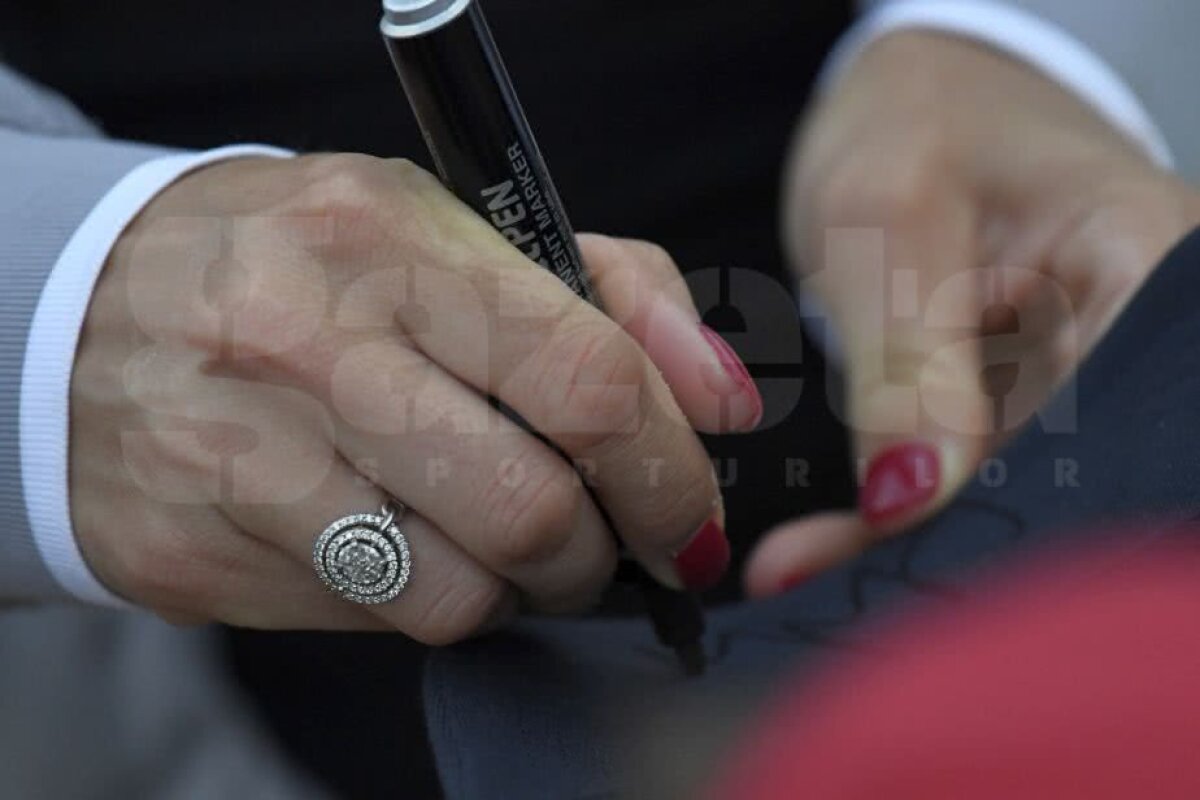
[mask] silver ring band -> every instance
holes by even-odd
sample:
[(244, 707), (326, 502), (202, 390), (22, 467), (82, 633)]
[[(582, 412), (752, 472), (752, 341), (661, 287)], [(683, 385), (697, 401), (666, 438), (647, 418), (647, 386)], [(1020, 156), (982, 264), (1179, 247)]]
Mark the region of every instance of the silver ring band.
[(317, 573), (327, 587), (345, 599), (361, 605), (376, 605), (391, 602), (401, 594), (407, 585), (412, 573), (412, 560), (408, 542), (398, 523), (406, 511), (404, 504), (388, 499), (377, 514), (363, 514), (347, 516), (335, 521), (318, 537), (314, 546), (313, 561)]

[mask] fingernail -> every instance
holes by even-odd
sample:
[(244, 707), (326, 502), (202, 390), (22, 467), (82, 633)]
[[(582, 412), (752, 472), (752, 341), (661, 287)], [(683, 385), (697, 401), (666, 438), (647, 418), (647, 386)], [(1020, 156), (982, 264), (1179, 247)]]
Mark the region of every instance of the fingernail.
[(729, 565), (731, 557), (730, 545), (722, 527), (717, 520), (710, 520), (696, 534), (682, 552), (674, 558), (674, 565), (685, 587), (692, 591), (704, 591), (717, 585), (723, 577)]
[(811, 577), (810, 573), (804, 572), (802, 573), (795, 573), (782, 579), (779, 584), (777, 591), (780, 595), (788, 593), (798, 588), (809, 581)]
[(717, 358), (726, 379), (731, 382), (727, 390), (718, 386), (710, 387), (721, 395), (733, 395), (730, 414), (739, 421), (736, 429), (746, 431), (756, 428), (762, 420), (763, 412), (763, 402), (759, 390), (745, 365), (730, 345), (720, 335), (704, 324), (700, 324), (700, 331)]
[(916, 514), (937, 495), (941, 479), (941, 466), (938, 451), (927, 444), (907, 443), (891, 447), (878, 454), (869, 466), (865, 483), (860, 493), (859, 503), (861, 512), (868, 524), (876, 527), (893, 523)]

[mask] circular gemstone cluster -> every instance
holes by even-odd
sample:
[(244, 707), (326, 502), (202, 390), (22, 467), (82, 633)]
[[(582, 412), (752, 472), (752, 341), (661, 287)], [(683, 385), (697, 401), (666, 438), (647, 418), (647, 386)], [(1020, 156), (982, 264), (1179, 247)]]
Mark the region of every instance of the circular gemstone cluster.
[(395, 599), (405, 589), (411, 574), (411, 556), (406, 538), (394, 522), (384, 529), (385, 518), (372, 515), (356, 515), (338, 520), (320, 535), (314, 549), (314, 565), (323, 582), (331, 589), (352, 602), (370, 605), (386, 603)]

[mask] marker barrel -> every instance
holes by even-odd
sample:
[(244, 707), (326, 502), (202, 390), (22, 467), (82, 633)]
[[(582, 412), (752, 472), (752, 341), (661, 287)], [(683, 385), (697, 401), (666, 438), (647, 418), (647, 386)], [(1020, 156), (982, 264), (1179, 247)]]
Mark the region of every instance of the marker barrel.
[(464, 4), (433, 0), (423, 3), (398, 3), (408, 15), (400, 25), (394, 12), (387, 13), (381, 26), (392, 58), (442, 180), (460, 198), (532, 260), (544, 266), (589, 303), (598, 304), (563, 205), (527, 121), (478, 2)]
[[(447, 187), (531, 259), (553, 273), (580, 297), (599, 307), (567, 216), (477, 0), (385, 0), (381, 28), (393, 61), (442, 180)], [(704, 671), (705, 659), (701, 644), (704, 627), (703, 610), (696, 596), (659, 587), (634, 561), (624, 563), (641, 587), (659, 641), (675, 650), (686, 673), (693, 676)]]

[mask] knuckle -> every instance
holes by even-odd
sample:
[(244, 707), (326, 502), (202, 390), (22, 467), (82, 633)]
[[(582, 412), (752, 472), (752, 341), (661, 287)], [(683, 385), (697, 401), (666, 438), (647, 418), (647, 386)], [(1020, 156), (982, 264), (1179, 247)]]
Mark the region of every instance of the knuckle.
[(366, 156), (347, 154), (340, 154), (322, 158), (315, 167), (314, 184), (331, 206), (357, 209), (368, 206), (380, 193), (384, 184), (381, 173), (382, 161)]
[(579, 449), (589, 450), (614, 437), (636, 433), (639, 428), (642, 395), (646, 387), (647, 376), (641, 351), (631, 338), (618, 328), (589, 323), (552, 337), (544, 352), (546, 366), (535, 389), (548, 407), (545, 416), (558, 429), (545, 431), (546, 435), (565, 437)]
[(629, 240), (627, 243), (637, 257), (640, 264), (660, 278), (667, 278), (674, 277), (678, 272), (678, 267), (674, 259), (668, 250), (660, 244), (646, 240)]
[(924, 218), (935, 206), (948, 174), (946, 158), (936, 144), (914, 145), (914, 151), (901, 158), (889, 157), (848, 159), (826, 176), (818, 193), (818, 214), (827, 225), (877, 224), (887, 226)]
[(127, 466), (140, 485), (153, 486), (165, 483), (171, 486), (178, 484), (192, 487), (187, 495), (197, 500), (205, 499), (220, 478), (220, 458), (199, 444), (197, 436), (193, 433), (156, 427), (125, 438), (123, 450)]
[(420, 193), (431, 190), (441, 193), (445, 191), (443, 185), (429, 172), (411, 160), (403, 158), (389, 160), (385, 162), (387, 168), (399, 183), (412, 191)]
[[(308, 187), (279, 221), (285, 235), (296, 236), (301, 225), (305, 246), (322, 254), (347, 260), (364, 257), (388, 239), (387, 210), (397, 204), (397, 194), (389, 189), (386, 162), (372, 157), (352, 154), (338, 154), (319, 157), (312, 162)], [(313, 225), (313, 220), (319, 221), (319, 227)]]
[(505, 614), (512, 604), (510, 587), (495, 576), (459, 575), (457, 580), (453, 579), (441, 582), (440, 588), (420, 617), (410, 635), (423, 644), (436, 647), (452, 645), (469, 638)]
[(235, 369), (248, 359), (264, 358), (273, 360), (293, 349), (310, 338), (311, 320), (303, 313), (279, 300), (279, 294), (273, 291), (269, 282), (261, 282), (246, 293), (242, 306), (225, 332), (223, 346), (214, 349), (214, 362)]
[(318, 156), (311, 163), (312, 183), (320, 188), (327, 197), (342, 199), (351, 204), (362, 204), (374, 197), (383, 185), (382, 174), (386, 162), (370, 156), (346, 153)]
[(446, 198), (450, 196), (435, 177), (411, 161), (350, 154), (320, 156), (312, 162), (307, 189), (288, 206), (279, 223), (292, 238), (300, 236), (306, 248), (326, 259), (350, 268), (397, 263), (396, 255), (405, 251), (411, 260), (416, 247), (434, 234), (429, 222), (447, 209)]
[(311, 182), (330, 205), (359, 211), (378, 206), (382, 202), (406, 193), (418, 194), (431, 190), (445, 191), (439, 182), (428, 172), (409, 159), (384, 159), (359, 154), (344, 153), (316, 157), (311, 166)]
[(495, 533), (496, 556), (506, 565), (513, 566), (543, 562), (563, 551), (569, 542), (584, 503), (582, 488), (563, 474), (561, 469), (543, 467), (514, 478), (514, 470), (507, 470), (492, 481), (487, 493), (484, 506), (486, 527)]

